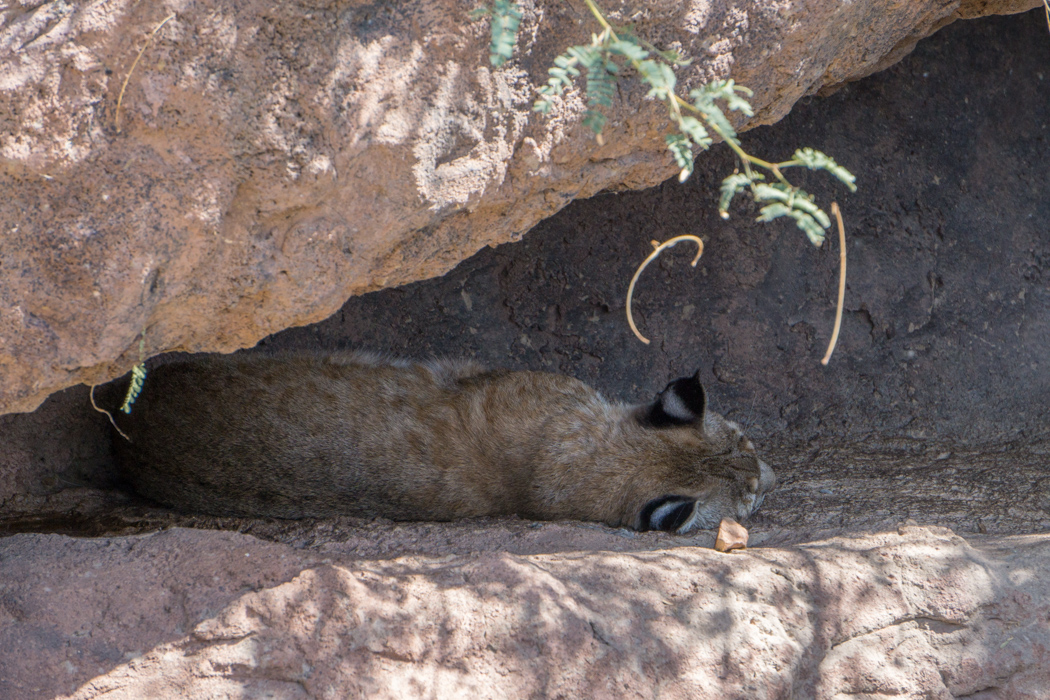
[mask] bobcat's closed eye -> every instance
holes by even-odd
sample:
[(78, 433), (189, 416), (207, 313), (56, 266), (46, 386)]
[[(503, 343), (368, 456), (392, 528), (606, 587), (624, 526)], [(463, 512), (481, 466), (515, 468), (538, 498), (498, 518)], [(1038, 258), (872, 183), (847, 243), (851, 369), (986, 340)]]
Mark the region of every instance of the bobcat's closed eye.
[[(578, 380), (548, 373), (486, 370), (471, 363), (386, 361), (357, 354), (205, 356), (154, 368), (131, 414), (115, 417), (132, 442), (114, 437), (122, 467), (140, 493), (180, 510), (212, 514), (293, 518), (350, 515), (408, 520), (446, 520), (475, 516), (516, 514), (526, 518), (596, 520), (615, 526), (681, 532), (716, 526), (722, 517), (747, 518), (775, 485), (775, 477), (737, 425), (708, 410), (705, 392), (696, 376), (673, 380), (650, 404), (630, 405), (609, 401)], [(119, 402), (122, 382), (115, 382), (100, 397), (110, 405)]]

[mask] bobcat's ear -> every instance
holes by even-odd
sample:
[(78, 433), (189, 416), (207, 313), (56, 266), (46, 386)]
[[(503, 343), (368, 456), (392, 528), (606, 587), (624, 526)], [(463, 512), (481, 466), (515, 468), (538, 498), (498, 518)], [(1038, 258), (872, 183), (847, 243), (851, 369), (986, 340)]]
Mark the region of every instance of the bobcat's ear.
[(657, 428), (688, 425), (703, 422), (707, 407), (706, 393), (701, 383), (698, 372), (693, 377), (677, 379), (668, 384), (666, 388), (658, 394), (654, 402), (644, 410), (641, 419), (644, 424)]

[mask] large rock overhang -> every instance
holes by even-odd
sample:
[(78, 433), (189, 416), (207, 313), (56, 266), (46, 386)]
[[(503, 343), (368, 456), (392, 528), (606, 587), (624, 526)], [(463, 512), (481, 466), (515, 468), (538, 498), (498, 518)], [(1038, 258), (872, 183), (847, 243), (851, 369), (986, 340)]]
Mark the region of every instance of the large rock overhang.
[[(248, 346), (276, 330), (324, 319), (352, 295), (443, 274), (482, 247), (513, 240), (572, 200), (605, 190), (649, 187), (677, 171), (664, 146), (665, 114), (629, 79), (611, 111), (603, 147), (579, 123), (585, 106), (580, 94), (570, 95), (548, 118), (532, 112), (534, 93), (553, 57), (569, 44), (585, 41), (594, 27), (582, 6), (526, 1), (516, 58), (498, 70), (488, 65), (488, 24), (467, 19), (475, 2), (365, 4), (336, 2), (280, 3), (169, 0), (160, 4), (47, 2), (0, 11), (0, 335), (0, 413), (33, 410), (49, 394), (72, 384), (101, 382), (127, 371), (143, 352), (229, 350)], [(955, 19), (1030, 9), (1038, 0), (891, 3), (884, 0), (767, 3), (692, 1), (609, 5), (609, 14), (655, 42), (699, 59), (677, 76), (685, 89), (714, 78), (730, 77), (754, 90), (755, 116), (743, 128), (776, 122), (802, 97), (868, 75), (902, 58), (918, 40)]]

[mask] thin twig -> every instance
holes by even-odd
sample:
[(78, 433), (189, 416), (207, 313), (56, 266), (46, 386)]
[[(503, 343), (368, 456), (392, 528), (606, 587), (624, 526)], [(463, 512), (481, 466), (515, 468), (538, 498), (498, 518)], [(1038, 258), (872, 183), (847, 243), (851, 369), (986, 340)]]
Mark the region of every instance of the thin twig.
[(603, 13), (593, 0), (584, 0), (585, 4), (603, 28), (609, 32), (614, 40), (618, 39), (614, 29), (605, 17)]
[(643, 336), (638, 329), (633, 319), (632, 310), (632, 302), (634, 287), (641, 274), (650, 262), (660, 255), (664, 250), (682, 241), (687, 240), (695, 242), (698, 246), (698, 252), (690, 264), (694, 268), (703, 254), (704, 246), (703, 242), (699, 237), (692, 235), (682, 235), (668, 240), (661, 244), (656, 241), (651, 241), (654, 250), (641, 264), (634, 274), (629, 285), (626, 301), (626, 315), (630, 327), (638, 339), (647, 345), (651, 341)]
[(130, 438), (117, 425), (112, 415), (109, 411), (99, 407), (96, 403), (93, 395), (96, 385), (92, 385), (90, 389), (89, 396), (92, 407), (97, 411), (106, 415), (113, 427), (123, 438), (129, 442), (132, 442)]
[(115, 127), (117, 132), (121, 131), (120, 122), (120, 117), (123, 97), (130, 78), (143, 54), (153, 38), (157, 33), (165, 24), (177, 15), (173, 13), (158, 24), (150, 34), (142, 48), (139, 52), (128, 73), (125, 79), (118, 97), (115, 120)]
[(832, 202), (831, 210), (836, 219), (838, 228), (840, 249), (840, 273), (836, 316), (832, 336), (825, 356), (821, 361), (822, 365), (827, 366), (836, 345), (841, 326), (846, 282), (846, 273), (847, 257), (846, 244), (843, 221), (837, 202)]

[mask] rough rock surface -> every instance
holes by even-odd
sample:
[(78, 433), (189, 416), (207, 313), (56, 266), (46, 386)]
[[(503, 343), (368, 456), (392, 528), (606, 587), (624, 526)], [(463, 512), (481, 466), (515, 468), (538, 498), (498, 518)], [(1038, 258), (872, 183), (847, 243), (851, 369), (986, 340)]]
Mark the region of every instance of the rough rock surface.
[(0, 541), (3, 587), (0, 591), (0, 696), (12, 700), (53, 698), (234, 697), (306, 698), (505, 697), (838, 698), (847, 697), (1043, 699), (1050, 684), (1050, 578), (1050, 535), (965, 539), (943, 529), (902, 526), (897, 532), (828, 540), (786, 549), (761, 548), (726, 554), (686, 546), (659, 552), (582, 552), (522, 555), (503, 552), (466, 556), (424, 557), (363, 561), (337, 544), (299, 550), (233, 533), (174, 530), (141, 537), (78, 540), (56, 535), (15, 536)]
[[(663, 146), (664, 119), (657, 108), (638, 108), (643, 91), (629, 84), (613, 112), (605, 147), (598, 148), (579, 124), (583, 102), (571, 95), (549, 120), (531, 113), (532, 89), (560, 49), (591, 34), (583, 5), (526, 1), (518, 58), (500, 71), (488, 67), (486, 23), (466, 21), (474, 1), (377, 4), (353, 3), (165, 0), (161, 3), (51, 1), (7, 4), (0, 11), (0, 356), (0, 412), (33, 410), (49, 393), (79, 382), (96, 383), (122, 373), (138, 360), (141, 333), (149, 356), (167, 350), (230, 350), (252, 344), (270, 332), (323, 319), (353, 294), (441, 274), (483, 246), (512, 240), (571, 200), (607, 189), (652, 186), (673, 172)], [(699, 60), (679, 75), (683, 85), (728, 75), (755, 90), (756, 125), (776, 121), (802, 96), (855, 79), (899, 59), (919, 38), (958, 18), (1033, 8), (1039, 0), (950, 0), (781, 3), (667, 0), (638, 6), (613, 4), (609, 12), (661, 46), (677, 46)]]

